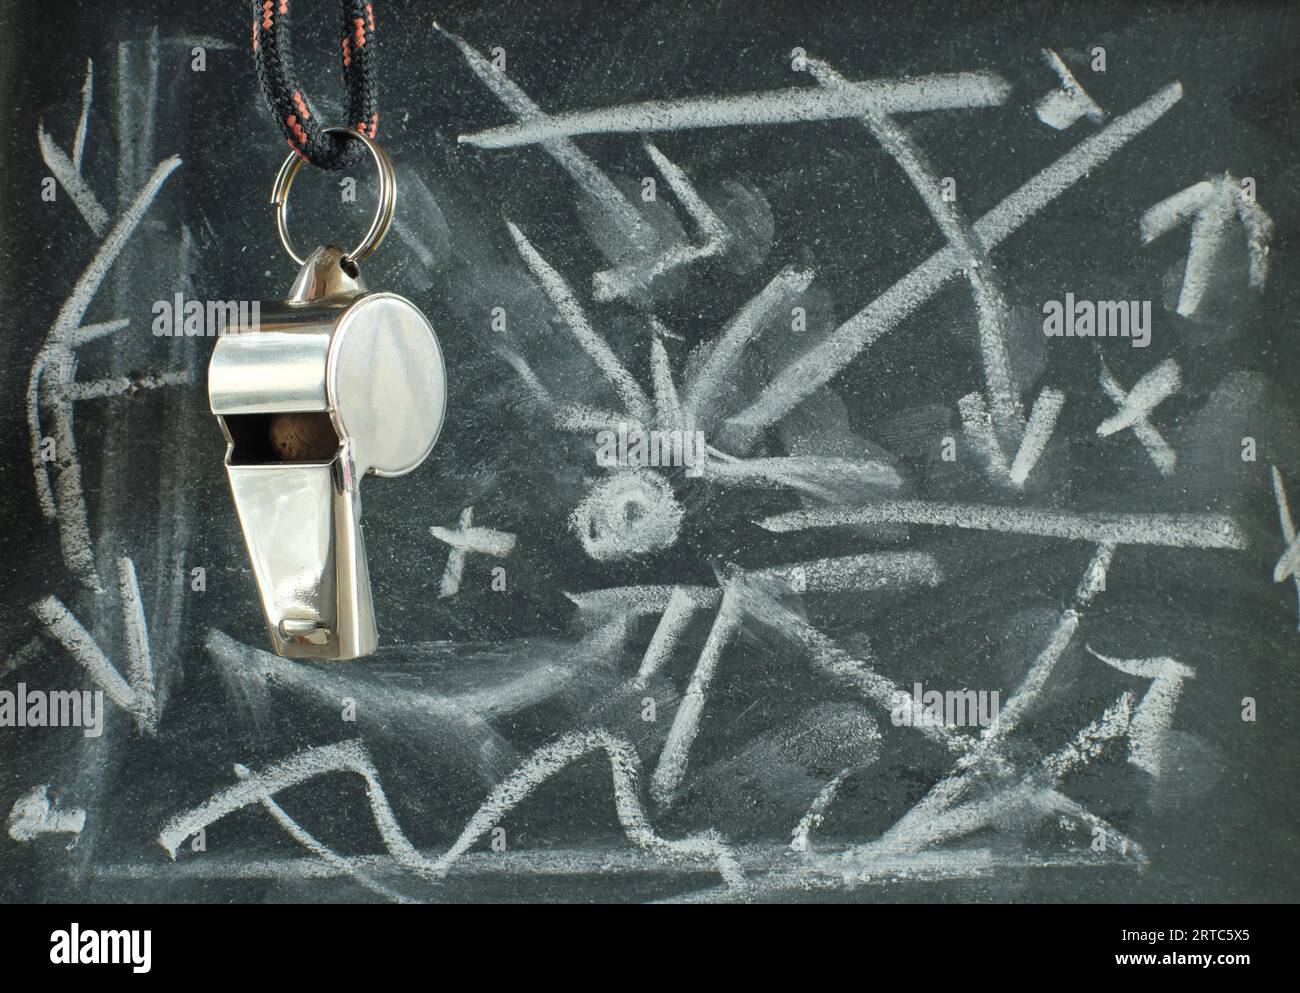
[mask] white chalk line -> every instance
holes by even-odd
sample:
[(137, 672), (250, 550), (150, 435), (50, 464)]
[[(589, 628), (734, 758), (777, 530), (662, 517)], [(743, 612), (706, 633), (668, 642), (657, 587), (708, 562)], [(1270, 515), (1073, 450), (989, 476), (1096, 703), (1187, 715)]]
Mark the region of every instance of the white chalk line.
[(191, 375), (185, 369), (160, 373), (152, 373), (134, 377), (122, 376), (111, 377), (85, 382), (74, 382), (63, 386), (62, 391), (69, 401), (74, 402), (134, 395), (139, 392), (167, 387), (189, 385)]
[[(746, 409), (728, 419), (729, 425), (746, 436), (752, 436), (779, 420), (851, 362), (855, 356), (924, 303), (953, 276), (960, 272), (964, 261), (961, 253), (946, 245), (839, 327), (827, 340), (818, 343), (786, 367)], [(1181, 84), (1173, 83), (1082, 142), (1018, 188), (973, 224), (973, 234), (987, 253), (1072, 186), (1161, 118), (1183, 95)]]
[(154, 669), (141, 599), (133, 562), (128, 558), (119, 558), (118, 563), (118, 590), (122, 613), (128, 676), (123, 676), (72, 612), (55, 596), (48, 596), (32, 605), (32, 612), (46, 629), (104, 690), (109, 699), (132, 716), (137, 728), (143, 734), (154, 735), (158, 732), (159, 713), (156, 699)]
[[(263, 795), (260, 799), (261, 805), (293, 840), (342, 874), (351, 878), (365, 888), (394, 903), (408, 904), (417, 902), (375, 879), (353, 859), (345, 857), (320, 841), (296, 821), (269, 795)], [(247, 779), (252, 775), (251, 770), (241, 764), (235, 764), (234, 771), (238, 778)]]
[(749, 580), (759, 582), (778, 581), (792, 592), (817, 594), (901, 588), (914, 585), (934, 587), (943, 579), (942, 571), (936, 559), (929, 553), (905, 552), (876, 552), (803, 561), (780, 566), (748, 570), (745, 574)]
[[(1114, 545), (1100, 544), (1094, 550), (1069, 607), (1062, 611), (1046, 645), (1033, 662), (1021, 683), (999, 711), (991, 725), (985, 729), (975, 747), (960, 758), (952, 771), (937, 784), (880, 839), (885, 846), (910, 845), (918, 838), (933, 838), (931, 821), (939, 814), (952, 808), (966, 795), (975, 779), (991, 768), (995, 772), (1007, 772), (1001, 747), (1006, 738), (1038, 703), (1043, 690), (1073, 637), (1080, 620), (1080, 610), (1089, 604), (1097, 591), (1104, 588), (1105, 577), (1115, 551)], [(961, 828), (972, 817), (984, 824), (983, 815), (996, 813), (997, 804), (990, 798), (992, 806), (973, 808), (971, 813), (955, 817), (951, 826)]]
[(1129, 761), (1159, 779), (1164, 773), (1174, 710), (1182, 690), (1182, 681), (1196, 677), (1193, 669), (1168, 657), (1140, 659), (1118, 659), (1103, 654), (1085, 645), (1090, 654), (1121, 672), (1153, 681), (1133, 713), (1129, 728), (1130, 750)]
[(1213, 514), (1078, 512), (987, 504), (966, 504), (919, 500), (886, 500), (859, 507), (806, 509), (774, 515), (757, 522), (767, 530), (782, 533), (819, 528), (874, 524), (906, 524), (970, 529), (1100, 543), (1239, 550), (1247, 546), (1246, 538), (1230, 516)]
[(620, 424), (627, 424), (629, 431), (634, 427), (642, 429), (640, 422), (627, 413), (595, 408), (588, 405), (558, 402), (542, 383), (525, 359), (512, 349), (504, 352), (505, 359), (517, 373), (535, 399), (550, 412), (553, 421), (559, 429), (589, 436), (601, 430), (617, 430)]
[(1042, 122), (1057, 130), (1065, 130), (1085, 115), (1095, 124), (1102, 124), (1106, 117), (1105, 113), (1086, 92), (1066, 64), (1054, 50), (1043, 48), (1042, 53), (1045, 63), (1057, 76), (1060, 82), (1060, 88), (1050, 92), (1035, 102), (1035, 112)]
[(93, 99), (93, 60), (87, 58), (86, 73), (83, 81), (81, 109), (74, 137), (72, 156), (72, 163), (75, 171), (80, 174), (82, 170), (82, 166), (88, 131), (89, 115)]
[(787, 267), (775, 276), (733, 316), (717, 339), (697, 346), (697, 351), (706, 356), (695, 373), (688, 378), (684, 386), (683, 405), (687, 420), (693, 423), (700, 419), (733, 380), (737, 370), (737, 363), (744, 348), (755, 337), (762, 326), (771, 319), (777, 307), (787, 305), (807, 289), (814, 277), (812, 270)]
[(1070, 743), (1043, 758), (1042, 766), (1057, 782), (1069, 773), (1085, 766), (1102, 753), (1111, 742), (1123, 737), (1128, 733), (1136, 701), (1132, 691), (1124, 690), (1113, 704), (1104, 709), (1102, 715), (1081, 729)]
[(38, 126), (37, 138), (43, 161), (70, 197), (77, 209), (96, 236), (102, 237), (109, 226), (109, 217), (92, 189), (82, 176), (77, 165), (56, 145), (41, 122)]
[(112, 321), (80, 326), (72, 331), (66, 338), (66, 343), (69, 348), (74, 349), (102, 338), (111, 336), (129, 326), (129, 319), (122, 318)]
[(677, 391), (669, 358), (663, 340), (668, 332), (653, 314), (650, 319), (653, 332), (651, 343), (651, 367), (657, 425), (661, 428), (671, 430), (694, 431), (693, 424), (687, 420)]
[(796, 612), (762, 591), (758, 583), (735, 580), (732, 588), (742, 592), (751, 601), (745, 605), (752, 620), (792, 640), (806, 651), (809, 662), (835, 682), (878, 706), (884, 713), (892, 713), (904, 697), (910, 701), (910, 726), (953, 753), (964, 753), (974, 744), (975, 738), (941, 724), (935, 724), (924, 719), (923, 710), (903, 688), (875, 670), (869, 661), (851, 656)]
[[(860, 873), (846, 873), (837, 849), (826, 845), (798, 860), (796, 869), (790, 869), (789, 846), (749, 844), (731, 848), (746, 875), (743, 884), (690, 892), (663, 902), (713, 902), (744, 901), (764, 892), (805, 891), (810, 888), (849, 889), (872, 883), (889, 886), (898, 880), (980, 878), (999, 870), (1083, 868), (1139, 868), (1141, 863), (1108, 855), (1014, 853), (983, 848), (930, 849), (922, 852), (875, 856)], [(654, 876), (687, 879), (700, 873), (698, 867), (666, 862), (637, 848), (570, 848), (467, 852), (456, 865), (457, 878), (468, 880), (488, 878), (537, 879), (564, 877)], [(254, 879), (299, 883), (345, 878), (351, 873), (316, 856), (272, 857), (223, 856), (210, 852), (206, 857), (169, 864), (142, 861), (98, 864), (89, 869), (93, 878), (121, 882), (193, 881)], [(352, 856), (351, 863), (373, 876), (401, 880), (410, 874), (388, 854)]]
[[(954, 200), (944, 200), (941, 189), (941, 178), (906, 131), (887, 115), (867, 110), (861, 119), (868, 131), (902, 169), (949, 245), (963, 257), (962, 269), (970, 286), (977, 314), (980, 344), (990, 411), (998, 438), (998, 450), (1002, 451), (1002, 439), (1018, 444), (1024, 428), (1024, 414), (1012, 375), (1007, 345), (1007, 307), (984, 248), (977, 241)], [(810, 74), (824, 87), (842, 90), (850, 84), (823, 61), (809, 58), (807, 65)]]
[(1140, 233), (1143, 243), (1147, 244), (1190, 219), (1192, 223), (1182, 285), (1176, 310), (1180, 316), (1189, 317), (1199, 310), (1203, 297), (1214, 277), (1216, 266), (1226, 246), (1234, 218), (1241, 224), (1246, 237), (1249, 262), (1248, 283), (1253, 289), (1262, 289), (1267, 280), (1273, 220), (1253, 199), (1247, 197), (1239, 182), (1228, 172), (1212, 180), (1203, 181), (1174, 194), (1147, 210), (1141, 219)]
[(160, 716), (156, 692), (154, 666), (142, 599), (135, 567), (131, 559), (123, 557), (118, 559), (118, 588), (123, 618), (124, 639), (127, 658), (127, 677), (135, 702), (134, 715), (141, 730), (152, 735), (157, 733)]
[[(630, 245), (644, 247), (647, 242), (643, 221), (633, 206), (613, 182), (568, 138), (558, 138), (541, 144), (542, 148), (564, 169), (593, 201), (604, 209), (611, 221)], [(433, 27), (457, 46), (473, 72), (516, 118), (522, 121), (544, 120), (548, 117), (504, 72), (496, 70), (480, 53), (461, 38), (447, 31), (434, 20)]]
[(636, 690), (641, 691), (671, 657), (698, 608), (689, 591), (684, 586), (673, 589), (654, 633), (647, 647), (632, 686)]
[(683, 170), (671, 161), (648, 140), (643, 147), (698, 230), (703, 240), (697, 245), (675, 245), (658, 253), (635, 257), (630, 262), (593, 274), (593, 298), (600, 302), (608, 302), (629, 296), (640, 289), (649, 289), (656, 279), (669, 272), (699, 260), (717, 255), (729, 246), (733, 239), (731, 233), (712, 209), (698, 194)]
[(744, 616), (734, 587), (724, 586), (722, 597), (714, 622), (685, 692), (679, 704), (651, 780), (650, 794), (663, 807), (673, 803), (685, 775), (691, 749), (699, 731), (700, 719), (724, 649), (740, 626)]
[(856, 460), (831, 456), (794, 456), (737, 458), (710, 446), (702, 471), (704, 477), (721, 485), (789, 487), (831, 503), (839, 503), (843, 499), (838, 494), (848, 487), (858, 488), (879, 487), (897, 491), (904, 481), (894, 468), (883, 462), (872, 460)]
[[(107, 273), (117, 259), (170, 174), (182, 163), (174, 156), (159, 163), (148, 180), (105, 238), (61, 307), (33, 363), (27, 390), (27, 416), (38, 503), (47, 518), (57, 521), (64, 560), (72, 572), (91, 589), (101, 589), (95, 567), (73, 431), (71, 404), (56, 393), (73, 382), (76, 366), (74, 349), (80, 344), (127, 326), (125, 321), (81, 329), (81, 321)], [(53, 372), (56, 397), (49, 406), (52, 415), (56, 453), (57, 483), (52, 483), (48, 464), (42, 459), (41, 384), (48, 369)]]
[(33, 612), (47, 630), (73, 657), (104, 690), (109, 699), (128, 712), (135, 711), (137, 701), (131, 687), (108, 659), (92, 637), (59, 599), (51, 595), (32, 605)]
[(854, 770), (850, 767), (841, 770), (823, 786), (805, 814), (794, 829), (789, 847), (793, 852), (804, 853), (810, 851), (810, 835), (820, 827), (842, 784)]
[[(941, 571), (931, 555), (904, 552), (821, 559), (746, 573), (724, 582), (717, 614), (676, 713), (651, 780), (651, 795), (659, 805), (672, 806), (685, 775), (714, 677), (729, 642), (747, 614), (793, 638), (809, 649), (813, 665), (891, 711), (901, 689), (860, 661), (847, 657), (801, 618), (761, 592), (761, 586), (775, 581), (796, 592), (824, 593), (891, 588), (914, 584), (933, 586), (941, 580)], [(625, 592), (617, 600), (611, 595), (605, 600), (635, 611), (663, 614), (631, 687), (641, 690), (668, 659), (700, 604), (685, 587)], [(917, 721), (913, 724), (952, 749), (964, 747), (946, 728), (931, 728), (927, 722)]]
[(565, 596), (575, 603), (581, 613), (601, 618), (611, 615), (643, 616), (662, 613), (666, 610), (673, 596), (680, 592), (689, 597), (696, 609), (715, 609), (721, 601), (722, 592), (717, 586), (678, 585), (647, 585), (614, 587), (582, 592), (566, 592)]
[(679, 840), (664, 839), (653, 832), (638, 795), (639, 760), (629, 741), (602, 729), (570, 733), (536, 751), (495, 789), (474, 814), (452, 846), (436, 860), (420, 855), (400, 829), (368, 752), (358, 740), (307, 749), (260, 772), (244, 774), (239, 783), (214, 795), (207, 802), (171, 817), (160, 830), (159, 843), (173, 859), (184, 840), (227, 815), (288, 788), (332, 772), (352, 772), (365, 781), (368, 804), (385, 848), (401, 867), (427, 880), (443, 880), (461, 857), (510, 812), (550, 778), (594, 751), (604, 751), (611, 764), (616, 811), (626, 838), (635, 845), (668, 861), (710, 862), (727, 881), (739, 880), (739, 867), (715, 833), (707, 832)]
[(1045, 450), (1065, 400), (1065, 394), (1052, 388), (1043, 388), (1033, 405), (1015, 457), (1009, 472), (1009, 479), (1015, 487), (1022, 488)]
[(545, 260), (518, 228), (507, 220), (507, 226), (521, 256), (579, 343), (612, 385), (631, 414), (643, 422), (650, 422), (653, 415), (652, 406), (636, 381), (616, 357), (602, 337), (595, 332), (568, 284)]
[(1279, 517), (1279, 524), (1287, 546), (1275, 566), (1273, 574), (1273, 582), (1284, 582), (1289, 576), (1295, 585), (1297, 593), (1297, 627), (1300, 631), (1300, 573), (1297, 569), (1300, 564), (1300, 542), (1292, 519), (1282, 478), (1277, 466), (1271, 467), (1271, 480)]
[(912, 113), (931, 110), (987, 107), (1005, 100), (1010, 86), (995, 73), (970, 72), (919, 76), (900, 80), (875, 80), (849, 83), (845, 89), (832, 91), (795, 88), (743, 95), (656, 101), (559, 114), (459, 136), (458, 141), (482, 148), (499, 149), (542, 143), (584, 134), (648, 133), (699, 128), (770, 125), (857, 117), (869, 110), (879, 113)]

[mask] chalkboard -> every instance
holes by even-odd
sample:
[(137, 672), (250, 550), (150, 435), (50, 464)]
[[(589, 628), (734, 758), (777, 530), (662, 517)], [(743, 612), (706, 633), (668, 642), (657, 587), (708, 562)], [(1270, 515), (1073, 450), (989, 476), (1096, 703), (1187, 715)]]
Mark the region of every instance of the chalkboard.
[[(393, 232), (362, 269), (366, 284), (413, 300), (438, 332), (449, 372), (448, 420), (433, 454), (413, 474), (364, 482), (364, 528), (381, 648), (359, 662), (299, 662), (272, 655), (223, 466), (224, 442), (206, 395), (213, 336), (159, 323), (179, 302), (281, 300), (297, 272), (279, 246), (267, 194), (287, 148), (256, 87), (247, 4), (128, 3), (47, 3), (40, 19), (3, 4), (3, 259), (0, 701), (0, 897), (7, 901), (1290, 901), (1298, 898), (1296, 801), (1300, 485), (1297, 230), (1300, 11), (1284, 3), (484, 3), (376, 3), (381, 142), (393, 157), (400, 191)], [(290, 218), (299, 245), (355, 242), (372, 207), (376, 181), (365, 163), (342, 175), (303, 170)], [(334, 4), (293, 0), (295, 55), (318, 119), (344, 125)]]

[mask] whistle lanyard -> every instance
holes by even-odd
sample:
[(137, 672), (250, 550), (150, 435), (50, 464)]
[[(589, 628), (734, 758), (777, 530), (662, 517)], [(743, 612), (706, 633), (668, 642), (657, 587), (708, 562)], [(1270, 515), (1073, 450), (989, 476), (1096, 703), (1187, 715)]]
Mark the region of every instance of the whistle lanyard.
[[(376, 141), (375, 26), (372, 2), (344, 0), (340, 48), (349, 103), (347, 122), (322, 125), (294, 74), (290, 52), (290, 0), (259, 0), (253, 4), (253, 49), (260, 87), (291, 148), (278, 171), (271, 194), (280, 241), (300, 269), (285, 300), (258, 309), (257, 316), (218, 338), (209, 363), (208, 398), (226, 440), (225, 466), (272, 647), (281, 656), (302, 659), (355, 659), (374, 652), (379, 637), (361, 523), (359, 484), (366, 475), (398, 476), (416, 469), (432, 451), (445, 417), (447, 388), (442, 351), (433, 327), (415, 305), (392, 292), (370, 292), (358, 267), (384, 239), (396, 206), (396, 177), (390, 159)], [(330, 171), (350, 167), (368, 152), (378, 171), (378, 201), (369, 229), (352, 250), (326, 244), (304, 253), (294, 248), (287, 229), (289, 188), (305, 163)], [(270, 313), (273, 330), (261, 326), (261, 313)]]
[[(307, 0), (253, 0), (252, 46), (261, 90), (290, 147), (312, 165), (330, 172), (352, 166), (363, 156), (363, 143), (350, 139), (344, 129), (323, 128), (294, 72), (290, 42), (291, 10), (301, 7)], [(377, 136), (378, 118), (374, 63), (375, 16), (372, 3), (365, 0), (341, 0), (341, 55), (343, 80), (348, 96), (347, 129), (373, 140)]]

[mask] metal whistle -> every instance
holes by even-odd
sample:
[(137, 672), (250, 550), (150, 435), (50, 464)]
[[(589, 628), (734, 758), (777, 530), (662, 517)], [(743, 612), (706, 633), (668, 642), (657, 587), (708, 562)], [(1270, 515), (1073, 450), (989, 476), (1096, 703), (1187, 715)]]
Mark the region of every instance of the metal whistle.
[(377, 647), (377, 633), (362, 529), (359, 484), (365, 473), (397, 477), (418, 467), (434, 446), (445, 416), (446, 378), (442, 351), (430, 323), (411, 302), (390, 293), (368, 293), (351, 258), (336, 247), (319, 248), (306, 259), (286, 301), (262, 304), (257, 327), (240, 327), (219, 336), (209, 366), (209, 400), (226, 439), (225, 466), (274, 650), (278, 655), (303, 659), (353, 659), (371, 653)]

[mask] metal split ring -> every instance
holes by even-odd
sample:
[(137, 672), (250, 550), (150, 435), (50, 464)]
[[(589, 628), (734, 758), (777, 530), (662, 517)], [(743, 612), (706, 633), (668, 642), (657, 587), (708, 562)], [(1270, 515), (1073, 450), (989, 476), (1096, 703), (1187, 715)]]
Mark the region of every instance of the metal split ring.
[[(368, 258), (383, 240), (391, 223), (395, 210), (397, 191), (395, 173), (389, 156), (377, 143), (359, 131), (344, 127), (326, 127), (322, 132), (344, 134), (363, 142), (376, 164), (379, 178), (378, 202), (369, 228), (359, 244), (346, 254), (346, 258), (355, 262)], [(275, 206), (277, 230), (282, 244), (292, 259), (301, 266), (305, 260), (292, 246), (287, 227), (287, 207), (290, 188), (298, 172), (307, 160), (294, 150), (286, 157), (275, 179), (270, 201)]]

